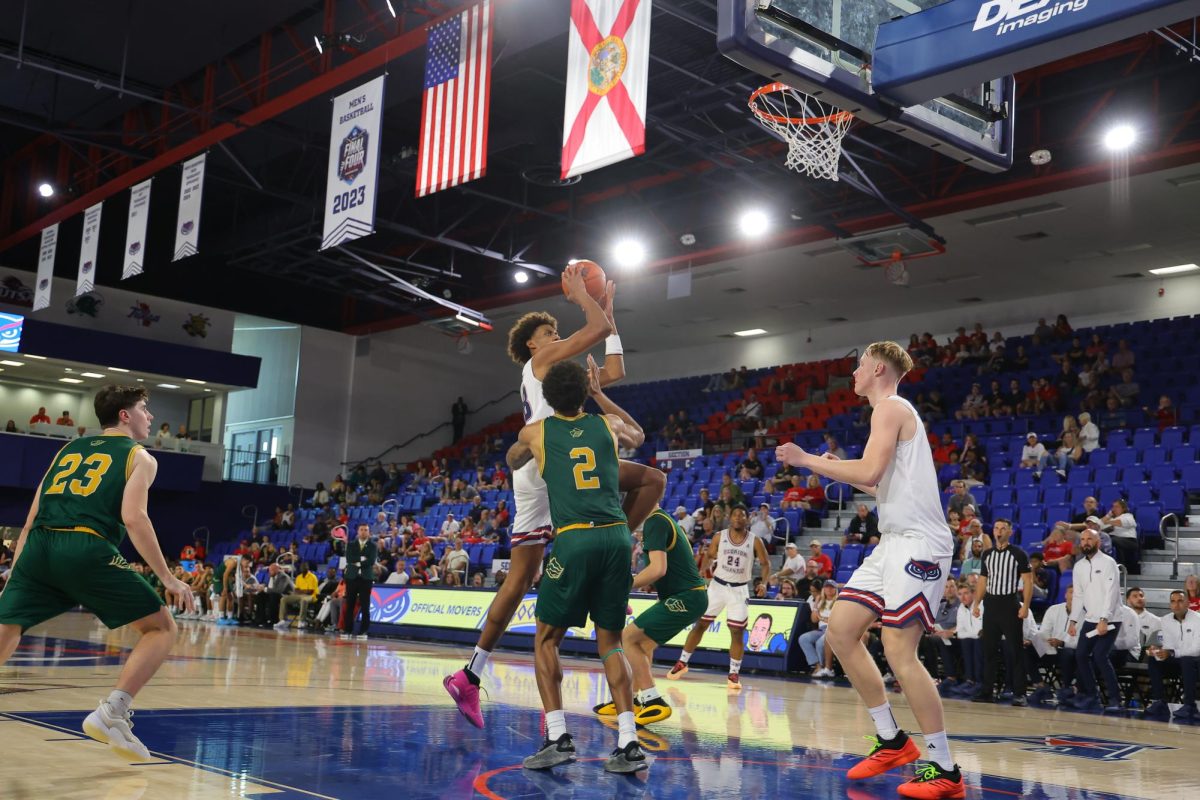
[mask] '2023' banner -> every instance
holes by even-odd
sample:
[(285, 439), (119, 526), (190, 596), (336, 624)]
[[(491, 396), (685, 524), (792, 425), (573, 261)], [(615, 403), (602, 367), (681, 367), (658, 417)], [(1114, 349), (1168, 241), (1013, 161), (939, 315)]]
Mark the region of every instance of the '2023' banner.
[[(370, 620), (378, 623), (464, 630), (481, 629), (495, 593), (486, 591), (397, 587), (378, 585), (372, 588)], [(796, 606), (751, 601), (749, 605), (749, 627), (743, 635), (749, 652), (779, 654), (786, 653), (796, 615)], [(536, 626), (534, 611), (537, 594), (526, 594), (506, 629), (508, 633), (534, 635)], [(723, 611), (710, 625), (699, 646), (706, 649), (728, 651), (730, 641)], [(655, 603), (655, 598), (634, 596), (628, 601), (634, 612), (626, 621), (632, 620)], [(568, 637), (595, 640), (595, 630), (590, 619), (585, 627), (568, 629)], [(669, 646), (683, 646), (690, 628), (679, 633), (665, 644)]]
[(334, 99), (327, 176), (327, 188), (321, 250), (373, 233), (384, 86), (384, 77), (380, 76)]

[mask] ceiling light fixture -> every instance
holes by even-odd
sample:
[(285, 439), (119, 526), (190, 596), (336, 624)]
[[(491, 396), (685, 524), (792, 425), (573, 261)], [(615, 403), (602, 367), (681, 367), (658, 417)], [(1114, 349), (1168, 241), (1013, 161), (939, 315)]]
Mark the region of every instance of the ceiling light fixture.
[(385, 0), (387, 7), (393, 18), (395, 18), (397, 15), (392, 3), (391, 0)]
[(201, 385), (206, 385), (206, 381), (194, 379), (185, 379), (185, 382), (192, 384)]
[(175, 384), (165, 383), (161, 383), (156, 385), (160, 388), (175, 389), (181, 388)]
[(766, 233), (770, 226), (770, 219), (766, 213), (760, 209), (752, 209), (743, 212), (739, 220), (739, 227), (743, 235), (749, 237), (757, 237)]
[(37, 187), (38, 194), (44, 198), (51, 198), (55, 193), (55, 188), (50, 183), (44, 182)]
[(1192, 263), (1169, 267), (1148, 270), (1150, 274), (1160, 276), (1195, 271), (1200, 270), (1200, 265)]
[(59, 379), (59, 383), (60, 382), (71, 384), (80, 384), (84, 382), (77, 378), (64, 377)]
[(516, 270), (513, 275), (515, 281), (519, 284), (525, 284), (529, 280), (529, 276), (527, 272), (523, 270)]
[(46, 360), (46, 357), (38, 355), (33, 355), (27, 353), (23, 356), (30, 359), (41, 360)]
[(103, 374), (92, 372), (84, 372), (79, 374), (82, 376), (80, 377), (101, 379), (107, 377)]
[(762, 335), (768, 333), (765, 329), (758, 328), (739, 331), (735, 331), (733, 335), (741, 337), (748, 337)]
[(314, 35), (314, 40), (316, 48), (319, 54), (323, 54), (323, 45), (320, 36)]
[(10, 360), (0, 360), (0, 364), (7, 366), (18, 367), (26, 365), (22, 362)]
[(129, 371), (128, 369), (112, 367), (108, 367), (109, 370), (113, 372), (128, 373)]
[(1111, 152), (1122, 152), (1127, 150), (1136, 142), (1137, 133), (1134, 127), (1128, 124), (1120, 124), (1112, 127), (1104, 134), (1103, 142), (1105, 147)]
[(617, 242), (613, 250), (613, 257), (619, 266), (627, 268), (637, 267), (644, 263), (646, 256), (645, 248), (640, 242), (634, 239), (623, 239)]

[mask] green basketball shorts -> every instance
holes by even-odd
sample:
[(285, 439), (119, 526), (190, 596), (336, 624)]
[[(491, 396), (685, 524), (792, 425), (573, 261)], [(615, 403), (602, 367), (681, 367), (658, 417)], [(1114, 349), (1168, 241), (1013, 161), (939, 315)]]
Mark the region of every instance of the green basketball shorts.
[(678, 633), (699, 620), (706, 610), (708, 602), (707, 590), (703, 587), (661, 598), (633, 621), (651, 640), (660, 645), (665, 644)]
[(632, 539), (629, 529), (624, 523), (605, 527), (573, 529), (561, 532), (555, 537), (552, 552), (539, 585), (535, 613), (538, 620), (554, 627), (564, 628), (585, 626), (589, 614), (596, 627), (611, 631), (621, 631), (625, 625), (627, 604), (631, 586)]

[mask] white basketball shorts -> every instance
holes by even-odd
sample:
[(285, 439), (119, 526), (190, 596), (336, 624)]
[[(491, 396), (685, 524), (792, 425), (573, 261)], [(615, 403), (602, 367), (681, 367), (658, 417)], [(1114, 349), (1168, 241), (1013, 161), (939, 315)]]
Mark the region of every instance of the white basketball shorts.
[(931, 537), (917, 532), (884, 534), (875, 550), (856, 570), (840, 591), (838, 599), (856, 602), (874, 611), (884, 626), (900, 628), (909, 624), (915, 619), (920, 621), (927, 632), (933, 630), (934, 612), (942, 598), (952, 559), (950, 554), (935, 553)]
[(720, 583), (714, 579), (708, 586), (708, 606), (701, 620), (707, 627), (723, 609), (726, 614), (726, 624), (731, 627), (745, 627), (747, 621), (749, 592), (747, 585), (737, 586), (730, 586)]
[(532, 459), (513, 474), (513, 485), (515, 508), (515, 514), (510, 543), (511, 547), (530, 545), (545, 545), (551, 540), (553, 531), (546, 485), (539, 471), (536, 461)]

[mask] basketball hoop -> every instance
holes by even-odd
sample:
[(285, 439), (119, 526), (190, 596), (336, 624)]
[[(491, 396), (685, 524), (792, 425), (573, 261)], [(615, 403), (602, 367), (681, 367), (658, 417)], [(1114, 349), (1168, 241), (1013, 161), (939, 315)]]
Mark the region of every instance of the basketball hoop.
[(760, 87), (751, 94), (748, 105), (763, 126), (781, 136), (789, 144), (785, 164), (788, 168), (813, 177), (836, 181), (843, 140), (854, 118), (852, 114), (820, 101), (815, 97), (777, 82)]
[(901, 253), (897, 251), (892, 254), (891, 259), (884, 265), (884, 274), (886, 279), (890, 284), (903, 287), (909, 286), (909, 274), (905, 262)]

